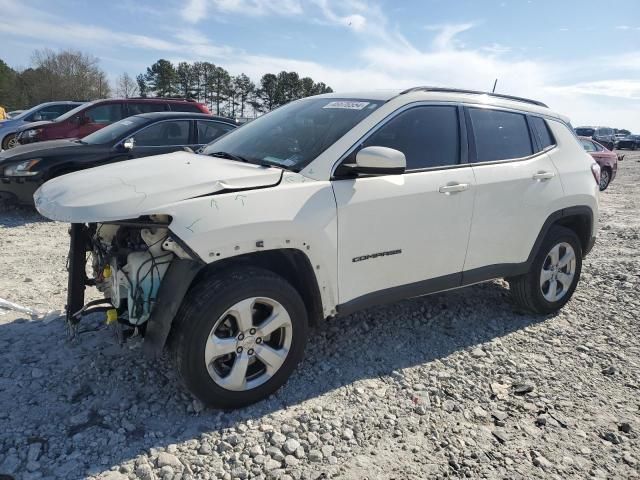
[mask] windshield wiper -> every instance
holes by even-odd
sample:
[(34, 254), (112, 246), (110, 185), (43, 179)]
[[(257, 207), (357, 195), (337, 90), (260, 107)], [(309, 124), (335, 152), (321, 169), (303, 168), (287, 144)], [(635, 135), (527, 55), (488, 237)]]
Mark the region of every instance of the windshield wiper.
[(229, 153), (230, 152), (219, 151), (221, 152), (216, 152), (210, 153), (207, 155), (232, 160), (243, 162), (246, 163), (252, 163), (249, 160), (241, 156)]

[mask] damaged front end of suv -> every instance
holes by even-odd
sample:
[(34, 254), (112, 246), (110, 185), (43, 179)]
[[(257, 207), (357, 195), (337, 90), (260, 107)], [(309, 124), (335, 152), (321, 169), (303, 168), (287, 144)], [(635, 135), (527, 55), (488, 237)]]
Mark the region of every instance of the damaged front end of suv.
[[(138, 333), (144, 337), (143, 349), (148, 356), (155, 356), (161, 353), (167, 339), (173, 320), (194, 277), (207, 264), (171, 231), (172, 215), (162, 212), (172, 205), (190, 199), (206, 199), (217, 194), (276, 185), (280, 182), (282, 170), (209, 157), (186, 152), (169, 154), (99, 167), (62, 176), (45, 183), (34, 195), (36, 207), (45, 217), (70, 223), (70, 248), (68, 260), (68, 292), (66, 310), (69, 335), (73, 337), (83, 316), (96, 312), (106, 312), (107, 323), (116, 323), (118, 333), (124, 335)], [(85, 289), (93, 285), (105, 298), (85, 303)]]
[[(142, 348), (148, 356), (155, 356), (160, 354), (169, 333), (171, 322), (193, 278), (204, 264), (182, 247), (168, 229), (170, 218), (165, 215), (150, 215), (138, 219), (100, 223), (72, 223), (70, 230), (70, 248), (68, 260), (68, 290), (66, 316), (69, 335), (72, 339), (83, 316), (98, 311), (106, 311), (108, 323), (118, 322), (118, 332), (122, 334), (139, 332), (146, 338)], [(85, 304), (85, 286), (95, 286), (106, 298)], [(98, 306), (106, 303), (110, 306)]]

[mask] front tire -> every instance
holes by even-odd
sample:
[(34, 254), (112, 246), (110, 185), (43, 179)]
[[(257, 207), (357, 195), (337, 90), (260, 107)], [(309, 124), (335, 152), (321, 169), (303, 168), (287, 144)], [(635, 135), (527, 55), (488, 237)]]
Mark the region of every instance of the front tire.
[(19, 145), (16, 134), (8, 134), (2, 141), (2, 149), (4, 150), (8, 150), (13, 148)]
[(570, 299), (574, 292), (580, 277), (582, 262), (582, 250), (580, 242), (574, 231), (562, 226), (552, 226), (548, 233), (531, 265), (529, 272), (523, 275), (508, 279), (513, 298), (518, 305), (532, 312), (543, 314), (554, 313), (563, 307)]
[(240, 408), (266, 398), (284, 384), (302, 358), (308, 333), (308, 322), (306, 308), (298, 292), (283, 278), (269, 271), (256, 268), (241, 268), (219, 273), (203, 280), (188, 293), (175, 319), (175, 355), (179, 375), (190, 391), (206, 405), (226, 409)]

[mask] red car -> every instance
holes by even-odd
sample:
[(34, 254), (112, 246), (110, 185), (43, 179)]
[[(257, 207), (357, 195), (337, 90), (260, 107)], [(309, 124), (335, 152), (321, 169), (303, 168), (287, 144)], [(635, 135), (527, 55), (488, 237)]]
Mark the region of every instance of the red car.
[(618, 162), (624, 158), (624, 155), (619, 155), (588, 137), (578, 137), (585, 151), (589, 153), (600, 166), (601, 170), (600, 183), (599, 187), (601, 191), (605, 190), (613, 179), (615, 178), (617, 172)]
[(71, 138), (82, 138), (112, 123), (127, 117), (139, 114), (164, 111), (173, 111), (211, 114), (206, 106), (193, 100), (161, 98), (129, 98), (127, 99), (112, 99), (98, 100), (83, 104), (50, 122), (35, 122), (27, 125), (17, 131), (17, 141), (21, 144), (25, 144), (48, 140)]

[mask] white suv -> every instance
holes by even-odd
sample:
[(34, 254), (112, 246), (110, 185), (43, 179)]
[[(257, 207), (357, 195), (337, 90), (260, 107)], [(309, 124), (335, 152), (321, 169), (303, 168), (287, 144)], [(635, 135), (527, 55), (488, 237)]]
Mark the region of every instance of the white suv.
[[(144, 336), (143, 349), (157, 356), (168, 342), (175, 353), (177, 368), (189, 389), (206, 404), (230, 409), (258, 401), (281, 387), (301, 359), (310, 325), (327, 317), (345, 316), (358, 309), (504, 277), (509, 281), (517, 305), (544, 315), (559, 310), (570, 298), (579, 280), (582, 260), (594, 244), (598, 212), (598, 167), (579, 144), (568, 121), (537, 101), (478, 92), (420, 87), (400, 92), (317, 96), (290, 103), (218, 139), (199, 154), (185, 151), (103, 166), (59, 177), (44, 184), (34, 196), (38, 210), (47, 217), (72, 223), (67, 314), (71, 333), (84, 313), (106, 308), (108, 321)], [(83, 306), (85, 285), (94, 285), (105, 294), (108, 307)], [(90, 251), (92, 278), (85, 276), (86, 253)]]

